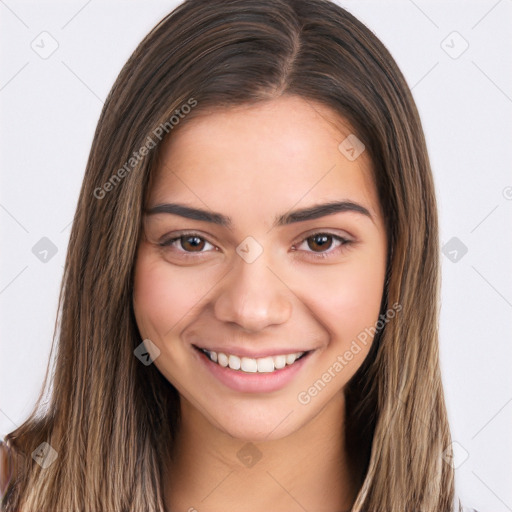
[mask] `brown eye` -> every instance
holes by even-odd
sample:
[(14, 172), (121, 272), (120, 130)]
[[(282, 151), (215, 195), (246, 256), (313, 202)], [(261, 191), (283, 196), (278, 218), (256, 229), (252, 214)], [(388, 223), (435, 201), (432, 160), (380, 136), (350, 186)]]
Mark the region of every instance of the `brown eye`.
[(333, 240), (333, 236), (328, 234), (315, 234), (307, 239), (308, 243), (308, 247), (315, 252), (320, 252), (329, 249), (332, 245)]
[(310, 256), (308, 257), (324, 259), (341, 254), (353, 241), (349, 239), (334, 234), (323, 232), (318, 232), (303, 239), (297, 246), (293, 245), (293, 251), (297, 251), (302, 246), (306, 246), (305, 248), (300, 250), (300, 252), (304, 252)]
[(205, 240), (197, 236), (193, 235), (184, 235), (179, 238), (181, 245), (181, 247), (187, 251), (194, 252), (201, 252), (205, 245)]
[(191, 253), (199, 253), (208, 252), (203, 249), (209, 249), (208, 245), (215, 250), (215, 247), (202, 237), (195, 233), (186, 233), (163, 241), (159, 245), (164, 248), (171, 247), (173, 251), (184, 254)]

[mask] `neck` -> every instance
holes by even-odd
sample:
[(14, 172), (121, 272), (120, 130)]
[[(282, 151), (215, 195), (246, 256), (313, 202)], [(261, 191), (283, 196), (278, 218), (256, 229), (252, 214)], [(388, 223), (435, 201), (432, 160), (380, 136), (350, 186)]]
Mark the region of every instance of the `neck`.
[(341, 393), (328, 403), (315, 418), (298, 430), (284, 438), (253, 443), (235, 439), (212, 425), (182, 397), (181, 402), (181, 419), (172, 458), (165, 474), (164, 489), (167, 512), (196, 511), (222, 512), (229, 508), (235, 509), (239, 512), (276, 510), (291, 511), (315, 510), (315, 512), (339, 512), (350, 510), (357, 492), (357, 480), (350, 470), (346, 454), (344, 429), (345, 407), (344, 397)]

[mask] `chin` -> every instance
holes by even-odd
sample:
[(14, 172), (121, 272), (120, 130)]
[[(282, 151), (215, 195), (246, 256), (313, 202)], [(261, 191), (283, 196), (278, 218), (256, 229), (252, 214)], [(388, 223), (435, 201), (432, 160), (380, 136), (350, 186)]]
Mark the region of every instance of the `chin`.
[(260, 443), (282, 439), (292, 434), (301, 428), (308, 418), (301, 418), (298, 413), (303, 412), (314, 413), (313, 409), (302, 411), (295, 405), (281, 399), (272, 404), (264, 399), (257, 403), (254, 399), (236, 403), (228, 407), (229, 413), (225, 415), (219, 415), (218, 410), (211, 410), (213, 420), (216, 427), (231, 437), (246, 442)]
[(248, 418), (241, 422), (225, 424), (221, 424), (224, 433), (233, 438), (245, 442), (260, 443), (277, 440), (284, 438), (296, 431), (293, 425), (289, 425), (285, 428), (280, 428), (276, 429), (276, 425), (279, 425), (279, 420), (272, 422), (256, 421), (251, 418)]

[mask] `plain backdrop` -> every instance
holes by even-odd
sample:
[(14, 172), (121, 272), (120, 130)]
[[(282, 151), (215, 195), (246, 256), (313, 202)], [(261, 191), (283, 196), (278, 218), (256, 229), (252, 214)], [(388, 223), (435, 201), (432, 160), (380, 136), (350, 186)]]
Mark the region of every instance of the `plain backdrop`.
[[(393, 2), (361, 0), (338, 2), (366, 24), (390, 50), (412, 89), (423, 122), (438, 195), (442, 251), (442, 295), (440, 333), (441, 367), (455, 448), (456, 486), (464, 504), (483, 512), (512, 512), (511, 460), (512, 456), (512, 373), (509, 369), (512, 359), (512, 235), (512, 65), (511, 0), (449, 1), (402, 0)], [(0, 398), (0, 433), (1, 437), (22, 423), (38, 396), (49, 357), (59, 288), (72, 220), (94, 130), (104, 101), (116, 77), (137, 44), (178, 2), (148, 1), (117, 2), (105, 1), (27, 2), (0, 0), (0, 32), (1, 182), (0, 205), (1, 247), (0, 288), (1, 327)]]

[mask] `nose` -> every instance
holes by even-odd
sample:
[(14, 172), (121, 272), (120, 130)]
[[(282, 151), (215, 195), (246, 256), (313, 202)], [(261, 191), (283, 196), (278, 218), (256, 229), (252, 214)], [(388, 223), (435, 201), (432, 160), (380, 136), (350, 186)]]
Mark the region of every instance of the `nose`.
[(216, 318), (223, 322), (234, 323), (246, 331), (257, 332), (269, 326), (283, 324), (290, 318), (292, 312), (291, 291), (279, 276), (277, 272), (269, 268), (263, 254), (255, 261), (249, 264), (241, 258), (234, 263), (235, 267), (226, 275), (226, 280), (214, 304), (214, 310)]

